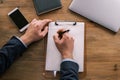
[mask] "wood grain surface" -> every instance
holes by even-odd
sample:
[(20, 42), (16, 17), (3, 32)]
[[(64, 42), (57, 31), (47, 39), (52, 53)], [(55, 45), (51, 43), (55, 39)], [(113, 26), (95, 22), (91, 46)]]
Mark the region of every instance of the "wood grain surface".
[[(75, 13), (69, 10), (68, 9), (69, 6), (71, 2), (71, 0), (61, 0), (63, 6), (62, 8), (45, 14), (38, 16), (37, 17), (36, 12), (33, 4), (33, 0), (2, 0), (2, 3), (0, 0), (0, 47), (2, 47), (13, 35), (20, 36), (25, 33), (20, 33), (16, 27), (12, 22), (8, 16), (7, 17), (8, 12), (9, 12), (16, 7), (19, 7), (20, 10), (29, 22), (31, 22), (31, 20), (35, 18), (40, 19), (44, 19), (49, 18), (53, 20), (53, 21), (58, 20), (69, 20), (76, 21), (85, 22), (85, 28), (86, 26), (85, 33), (85, 70), (83, 73), (79, 73), (80, 80), (120, 80), (120, 31), (117, 33), (116, 34), (109, 30)], [(46, 48), (46, 46), (47, 37), (44, 37), (46, 38), (42, 40), (32, 44), (33, 45), (30, 45), (26, 52), (23, 55), (23, 56), (16, 60), (12, 66), (0, 77), (0, 80), (59, 80), (60, 75), (59, 74), (58, 72), (57, 77), (54, 78), (52, 72), (46, 72), (45, 69)]]

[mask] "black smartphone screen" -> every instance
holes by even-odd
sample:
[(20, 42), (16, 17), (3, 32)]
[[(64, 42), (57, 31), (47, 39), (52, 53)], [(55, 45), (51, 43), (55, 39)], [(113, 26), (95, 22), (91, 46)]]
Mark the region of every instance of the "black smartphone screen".
[(21, 29), (28, 24), (28, 22), (19, 10), (18, 9), (16, 10), (8, 16), (10, 16), (10, 17), (13, 21), (18, 27), (20, 29)]

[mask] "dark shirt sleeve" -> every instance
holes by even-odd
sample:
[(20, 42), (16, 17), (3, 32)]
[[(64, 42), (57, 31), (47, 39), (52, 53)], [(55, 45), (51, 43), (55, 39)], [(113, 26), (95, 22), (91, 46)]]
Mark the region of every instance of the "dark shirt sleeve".
[(65, 61), (61, 63), (60, 73), (61, 75), (60, 80), (79, 80), (78, 77), (78, 71), (79, 67), (77, 63), (70, 61)]
[(20, 40), (14, 36), (0, 49), (0, 75), (4, 73), (7, 68), (9, 68), (9, 66), (13, 63), (16, 58), (22, 55), (22, 54), (26, 49), (26, 48)]

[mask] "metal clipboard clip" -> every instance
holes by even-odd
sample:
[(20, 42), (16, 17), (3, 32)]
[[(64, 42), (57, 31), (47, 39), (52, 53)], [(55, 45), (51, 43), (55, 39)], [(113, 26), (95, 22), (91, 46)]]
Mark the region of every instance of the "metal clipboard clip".
[[(77, 22), (74, 21), (59, 20), (55, 21), (55, 24), (56, 26), (63, 25), (58, 22), (71, 22), (70, 24), (67, 24), (67, 25), (73, 25), (74, 26), (77, 25)], [(72, 23), (73, 22), (73, 23)], [(72, 24), (71, 23), (72, 23)]]

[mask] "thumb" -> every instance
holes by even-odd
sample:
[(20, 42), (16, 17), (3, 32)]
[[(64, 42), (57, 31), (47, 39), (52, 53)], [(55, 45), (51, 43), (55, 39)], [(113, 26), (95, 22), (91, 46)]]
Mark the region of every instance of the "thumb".
[(60, 41), (59, 37), (57, 36), (60, 36), (56, 33), (53, 37), (53, 38), (55, 42), (55, 43), (59, 43)]
[(43, 37), (47, 34), (48, 30), (48, 26), (46, 26), (44, 30), (41, 32), (41, 30), (39, 34)]

